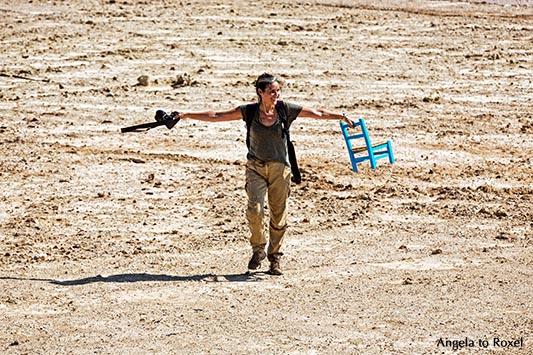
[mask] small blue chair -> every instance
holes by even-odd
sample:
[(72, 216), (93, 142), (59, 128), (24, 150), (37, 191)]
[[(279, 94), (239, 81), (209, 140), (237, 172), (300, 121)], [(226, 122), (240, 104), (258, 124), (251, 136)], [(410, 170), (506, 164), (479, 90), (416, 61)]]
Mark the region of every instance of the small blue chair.
[[(391, 141), (389, 140), (375, 144), (372, 144), (364, 119), (360, 118), (359, 120), (354, 122), (354, 128), (352, 128), (346, 123), (341, 121), (340, 126), (345, 140), (351, 163), (354, 172), (358, 172), (357, 164), (368, 160), (372, 169), (376, 169), (376, 161), (380, 159), (387, 158), (392, 165), (394, 162), (394, 158)], [(354, 146), (352, 142), (358, 139), (365, 141), (363, 146)], [(354, 132), (355, 129), (358, 132)]]

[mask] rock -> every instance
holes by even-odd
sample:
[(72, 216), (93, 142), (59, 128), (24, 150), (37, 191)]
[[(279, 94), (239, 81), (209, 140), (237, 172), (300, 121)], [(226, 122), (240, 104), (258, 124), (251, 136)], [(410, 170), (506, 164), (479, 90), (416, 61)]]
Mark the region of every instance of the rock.
[(171, 86), (174, 88), (182, 87), (191, 85), (192, 81), (191, 77), (186, 73), (183, 74), (179, 75), (178, 75), (175, 80), (171, 83)]
[(409, 277), (407, 277), (407, 279), (406, 277), (402, 283), (402, 285), (409, 285), (413, 284), (413, 280)]
[(149, 86), (149, 77), (147, 75), (143, 75), (137, 78), (138, 82), (138, 85), (143, 86)]
[(228, 281), (227, 278), (221, 275), (217, 275), (214, 277), (214, 281), (217, 282), (226, 282)]

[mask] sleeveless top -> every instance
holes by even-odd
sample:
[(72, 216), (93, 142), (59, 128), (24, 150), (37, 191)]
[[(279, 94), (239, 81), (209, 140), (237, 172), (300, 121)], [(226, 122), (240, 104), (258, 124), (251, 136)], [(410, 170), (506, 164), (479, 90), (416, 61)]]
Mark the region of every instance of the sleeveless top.
[[(274, 161), (283, 163), (290, 167), (287, 145), (287, 138), (282, 129), (282, 124), (279, 117), (282, 113), (278, 112), (278, 120), (270, 127), (264, 125), (260, 122), (259, 115), (259, 109), (253, 110), (253, 117), (246, 117), (247, 112), (252, 111), (245, 108), (250, 105), (257, 105), (257, 103), (239, 105), (244, 122), (250, 122), (248, 135), (249, 141), (247, 158), (268, 162)], [(293, 121), (297, 118), (303, 107), (299, 104), (283, 101), (283, 105), (286, 116), (286, 128), (288, 129)]]

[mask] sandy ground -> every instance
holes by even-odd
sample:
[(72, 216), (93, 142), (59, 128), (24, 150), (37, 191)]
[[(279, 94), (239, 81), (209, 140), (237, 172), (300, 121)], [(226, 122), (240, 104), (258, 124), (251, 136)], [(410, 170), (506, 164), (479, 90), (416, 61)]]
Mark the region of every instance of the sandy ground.
[[(195, 1), (1, 1), (0, 102), (0, 354), (533, 354), (533, 238), (533, 5), (531, 1), (245, 1), (241, 0)], [(266, 70), (284, 79), (283, 99), (345, 112), (353, 118), (364, 117), (375, 139), (392, 139), (397, 161), (393, 166), (382, 160), (375, 171), (362, 163), (359, 174), (352, 172), (337, 121), (298, 120), (291, 130), (305, 181), (292, 189), (283, 276), (277, 277), (261, 272), (245, 275), (250, 250), (244, 215), (245, 124), (239, 122), (212, 124), (184, 120), (171, 130), (161, 127), (144, 133), (121, 134), (119, 128), (152, 120), (156, 110), (227, 109), (255, 99), (252, 80)]]

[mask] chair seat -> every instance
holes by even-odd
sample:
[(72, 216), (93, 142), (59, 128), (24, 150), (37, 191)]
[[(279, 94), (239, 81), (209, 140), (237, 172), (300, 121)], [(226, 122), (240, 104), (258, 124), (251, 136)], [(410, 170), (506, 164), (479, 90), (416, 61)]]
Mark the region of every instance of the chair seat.
[[(358, 147), (352, 147), (352, 152), (356, 153), (358, 152), (362, 152), (367, 150), (367, 147), (365, 146), (360, 146)], [(372, 144), (373, 149), (374, 148), (382, 145), (386, 145), (387, 143), (387, 141), (383, 141), (383, 142)]]

